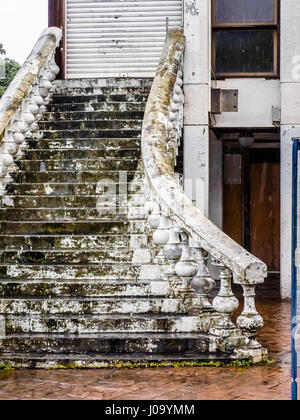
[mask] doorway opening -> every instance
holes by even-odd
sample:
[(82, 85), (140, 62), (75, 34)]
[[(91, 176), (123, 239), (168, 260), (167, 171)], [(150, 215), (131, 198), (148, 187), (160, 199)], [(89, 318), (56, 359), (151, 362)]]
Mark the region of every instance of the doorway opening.
[(280, 144), (279, 140), (267, 141), (263, 139), (254, 138), (253, 144), (245, 146), (238, 140), (223, 140), (223, 231), (246, 249), (268, 265), (268, 277), (264, 285), (258, 288), (258, 292), (268, 297), (280, 297)]

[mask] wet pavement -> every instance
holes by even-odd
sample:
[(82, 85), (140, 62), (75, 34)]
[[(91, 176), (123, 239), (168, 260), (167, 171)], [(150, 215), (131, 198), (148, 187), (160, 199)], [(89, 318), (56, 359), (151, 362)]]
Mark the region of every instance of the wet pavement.
[(131, 370), (123, 369), (45, 371), (33, 370), (16, 370), (0, 372), (0, 400), (290, 400), (290, 303), (274, 299), (258, 299), (258, 309), (265, 319), (265, 326), (259, 337), (259, 341), (269, 349), (270, 354), (269, 358), (275, 360), (275, 364), (242, 368), (196, 368), (163, 368), (135, 369)]

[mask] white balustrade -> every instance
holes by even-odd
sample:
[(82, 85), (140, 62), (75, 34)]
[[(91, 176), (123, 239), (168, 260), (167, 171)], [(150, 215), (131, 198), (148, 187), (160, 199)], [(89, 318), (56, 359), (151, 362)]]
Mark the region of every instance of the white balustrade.
[[(20, 152), (26, 139), (31, 137), (32, 133), (37, 127), (36, 123), (40, 117), (42, 113), (46, 110), (45, 105), (50, 98), (54, 80), (59, 71), (59, 67), (55, 64), (55, 51), (63, 34), (60, 28), (48, 28), (43, 33), (29, 56), (0, 100), (0, 196), (5, 193), (6, 184), (12, 180), (9, 174), (9, 169), (14, 161), (14, 156), (20, 157)], [(21, 91), (24, 95), (19, 97)], [(32, 80), (30, 86), (28, 80)]]

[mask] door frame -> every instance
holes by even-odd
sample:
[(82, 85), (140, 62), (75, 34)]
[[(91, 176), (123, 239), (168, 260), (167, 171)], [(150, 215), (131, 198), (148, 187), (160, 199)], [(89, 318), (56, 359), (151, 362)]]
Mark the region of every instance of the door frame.
[[(251, 241), (250, 243), (251, 235), (251, 201), (250, 178), (250, 167), (251, 163), (266, 162), (280, 162), (280, 142), (276, 142), (276, 146), (272, 143), (272, 147), (268, 147), (268, 143), (254, 143), (254, 145), (248, 148), (240, 146), (238, 142), (230, 142), (223, 141), (223, 163), (225, 154), (241, 155), (242, 198), (241, 202), (242, 224), (242, 230), (241, 235), (243, 243), (241, 245), (246, 249), (250, 251)], [(225, 202), (226, 198), (224, 193), (223, 196), (223, 224), (224, 222), (224, 216)], [(223, 191), (225, 191), (225, 186), (224, 169), (223, 172)]]

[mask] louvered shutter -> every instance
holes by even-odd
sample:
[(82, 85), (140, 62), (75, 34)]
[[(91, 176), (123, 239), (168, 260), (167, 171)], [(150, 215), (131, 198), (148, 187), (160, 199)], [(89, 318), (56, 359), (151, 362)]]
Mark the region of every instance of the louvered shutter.
[(154, 76), (166, 36), (166, 18), (169, 17), (169, 27), (180, 26), (182, 23), (182, 0), (66, 0), (66, 56), (67, 78), (131, 77), (150, 77)]

